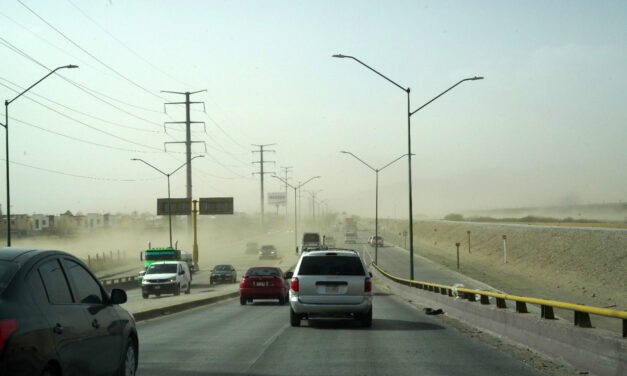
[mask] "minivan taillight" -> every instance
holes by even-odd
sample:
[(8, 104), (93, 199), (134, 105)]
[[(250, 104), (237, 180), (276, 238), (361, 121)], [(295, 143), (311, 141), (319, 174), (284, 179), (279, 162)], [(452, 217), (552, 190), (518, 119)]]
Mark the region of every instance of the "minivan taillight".
[(7, 319), (3, 320), (0, 320), (0, 354), (2, 354), (3, 349), (6, 342), (9, 336), (18, 328), (18, 324), (16, 319)]
[(299, 281), (297, 277), (293, 277), (291, 280), (291, 286), (290, 286), (292, 291), (294, 291), (298, 292), (299, 290)]
[(368, 277), (367, 276), (365, 280), (364, 291), (367, 292), (371, 292), (372, 288), (372, 286), (371, 279)]

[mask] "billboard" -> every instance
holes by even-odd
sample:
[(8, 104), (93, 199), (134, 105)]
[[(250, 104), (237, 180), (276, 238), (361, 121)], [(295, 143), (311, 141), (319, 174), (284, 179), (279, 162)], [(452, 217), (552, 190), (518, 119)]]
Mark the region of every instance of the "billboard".
[(184, 198), (170, 198), (172, 199), (164, 198), (157, 198), (157, 215), (170, 215), (170, 209), (168, 206), (168, 199), (171, 203), (171, 215), (190, 215), (192, 212), (192, 204), (190, 199)]
[(234, 209), (233, 202), (233, 197), (215, 197), (211, 198), (199, 198), (199, 214), (204, 215), (212, 215), (229, 214), (233, 214)]
[(271, 205), (286, 205), (286, 192), (268, 192), (267, 197), (268, 195), (268, 204)]

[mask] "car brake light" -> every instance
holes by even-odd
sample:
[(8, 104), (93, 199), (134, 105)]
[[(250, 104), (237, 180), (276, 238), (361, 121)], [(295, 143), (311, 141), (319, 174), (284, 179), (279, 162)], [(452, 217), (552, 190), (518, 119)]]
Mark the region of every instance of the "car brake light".
[(2, 354), (3, 349), (7, 339), (16, 329), (17, 331), (18, 325), (17, 320), (13, 319), (6, 319), (4, 320), (0, 320), (0, 354)]
[(364, 291), (367, 292), (371, 292), (372, 288), (372, 286), (371, 279), (367, 277), (365, 280)]
[(291, 290), (298, 292), (299, 290), (299, 281), (297, 277), (293, 277), (291, 280)]

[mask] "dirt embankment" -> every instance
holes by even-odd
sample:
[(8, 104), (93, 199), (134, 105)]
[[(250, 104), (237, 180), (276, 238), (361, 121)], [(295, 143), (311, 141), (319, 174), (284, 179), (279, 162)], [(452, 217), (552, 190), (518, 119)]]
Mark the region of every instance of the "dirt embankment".
[[(417, 221), (414, 226), (415, 252), (453, 269), (456, 267), (456, 242), (460, 242), (460, 272), (482, 281), (508, 293), (538, 297), (624, 310), (627, 310), (627, 230), (611, 230), (516, 226), (494, 224), (462, 223), (442, 221)], [(386, 241), (403, 245), (403, 237), (397, 235), (407, 229), (407, 221), (380, 220), (380, 227), (386, 236)], [(502, 235), (507, 235), (508, 264), (504, 263)], [(470, 237), (471, 248), (469, 254), (467, 231), (471, 231)]]

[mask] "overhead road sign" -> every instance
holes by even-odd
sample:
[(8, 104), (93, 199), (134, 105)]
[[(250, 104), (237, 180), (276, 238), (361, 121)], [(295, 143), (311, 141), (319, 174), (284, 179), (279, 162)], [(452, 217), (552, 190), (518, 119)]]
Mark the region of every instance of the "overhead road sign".
[(267, 197), (268, 195), (268, 204), (271, 205), (286, 205), (286, 192), (268, 192)]
[(204, 215), (232, 215), (234, 211), (233, 201), (233, 197), (215, 197), (211, 198), (199, 198), (199, 214)]
[[(191, 208), (191, 200), (186, 198), (170, 198), (172, 199), (164, 198), (157, 198), (157, 215), (190, 215), (192, 211)], [(168, 206), (168, 200), (171, 204), (171, 207)]]

